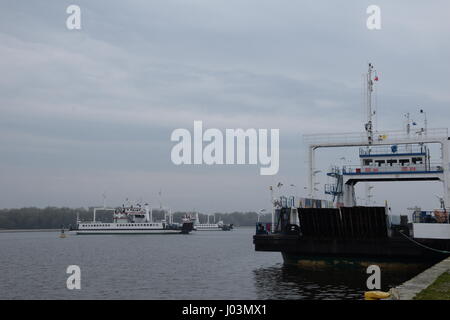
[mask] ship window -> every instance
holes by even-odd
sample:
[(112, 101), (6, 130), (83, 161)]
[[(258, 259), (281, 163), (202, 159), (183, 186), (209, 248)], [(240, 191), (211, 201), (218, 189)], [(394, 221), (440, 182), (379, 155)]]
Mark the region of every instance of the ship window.
[(397, 160), (395, 159), (390, 159), (386, 161), (388, 165), (392, 166), (393, 164), (397, 164)]
[(413, 157), (412, 159), (412, 163), (417, 164), (422, 164), (423, 162), (423, 158), (421, 157)]
[(385, 164), (385, 160), (377, 160), (374, 162), (378, 165), (376, 166), (382, 166), (380, 165)]
[(403, 167), (405, 164), (409, 164), (410, 160), (408, 159), (400, 159), (399, 162)]
[(368, 166), (372, 164), (372, 159), (364, 159), (363, 164), (364, 166)]

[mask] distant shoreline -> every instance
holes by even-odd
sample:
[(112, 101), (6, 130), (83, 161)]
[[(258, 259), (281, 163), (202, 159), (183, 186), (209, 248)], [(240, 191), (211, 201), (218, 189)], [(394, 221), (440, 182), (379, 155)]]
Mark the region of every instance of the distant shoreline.
[(0, 233), (5, 233), (22, 232), (54, 232), (61, 231), (61, 229), (0, 229)]

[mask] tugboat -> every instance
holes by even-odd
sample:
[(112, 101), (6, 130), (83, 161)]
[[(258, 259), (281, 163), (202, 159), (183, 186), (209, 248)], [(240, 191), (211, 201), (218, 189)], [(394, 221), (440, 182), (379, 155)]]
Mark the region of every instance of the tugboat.
[[(182, 223), (174, 223), (172, 215), (169, 215), (169, 221), (163, 220), (158, 222), (153, 220), (152, 210), (147, 203), (143, 207), (139, 204), (136, 205), (124, 206), (117, 208), (109, 208), (105, 207), (99, 208), (94, 208), (93, 220), (88, 222), (77, 219), (76, 227), (70, 229), (79, 235), (94, 234), (189, 234), (193, 229), (193, 222), (189, 216), (185, 215), (182, 219)], [(97, 211), (113, 211), (113, 222), (101, 222), (96, 220), (96, 215)]]
[[(416, 131), (410, 130), (416, 123), (410, 121), (408, 113), (406, 130), (377, 132), (373, 130), (372, 94), (374, 82), (379, 80), (372, 64), (369, 64), (369, 69), (366, 75), (367, 85), (367, 122), (364, 127), (366, 132), (308, 135), (304, 138), (308, 145), (309, 171), (309, 197), (297, 200), (282, 197), (278, 200), (273, 200), (272, 223), (258, 223), (256, 233), (253, 238), (256, 251), (274, 251), (281, 252), (285, 262), (298, 264), (308, 260), (324, 260), (396, 261), (433, 262), (438, 261), (450, 255), (450, 188), (449, 137), (447, 128), (427, 129), (426, 114), (420, 109), (420, 113), (425, 116), (424, 127)], [(373, 183), (384, 182), (409, 181), (438, 181), (443, 183), (443, 195), (440, 199), (440, 208), (432, 210), (415, 209), (412, 215), (402, 214), (393, 216), (387, 202), (382, 206), (357, 206), (355, 186), (358, 182)], [(325, 185), (325, 193), (332, 196), (333, 203), (315, 198), (315, 174), (321, 171), (315, 169), (315, 151), (320, 148), (335, 148), (338, 147), (358, 147), (360, 164), (355, 166), (332, 167), (328, 175), (336, 181), (332, 184)], [(440, 146), (441, 156), (437, 163), (432, 162), (429, 146), (434, 144)]]

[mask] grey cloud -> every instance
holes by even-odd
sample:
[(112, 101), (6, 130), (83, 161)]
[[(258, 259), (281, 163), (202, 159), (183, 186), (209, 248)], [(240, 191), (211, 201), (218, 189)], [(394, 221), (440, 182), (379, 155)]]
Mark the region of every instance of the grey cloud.
[[(0, 146), (2, 151), (0, 193), (1, 206), (61, 204), (90, 205), (106, 188), (112, 197), (155, 195), (161, 184), (172, 196), (167, 200), (180, 210), (190, 207), (207, 210), (247, 210), (267, 204), (267, 185), (281, 180), (296, 183), (301, 189), (305, 182), (306, 166), (301, 134), (313, 132), (358, 131), (362, 129), (361, 86), (360, 78), (369, 59), (375, 63), (380, 73), (378, 88), (379, 119), (388, 128), (400, 128), (403, 113), (422, 107), (427, 109), (430, 123), (438, 127), (447, 126), (449, 96), (448, 83), (450, 44), (448, 40), (449, 22), (445, 15), (450, 6), (445, 0), (429, 4), (404, 1), (377, 1), (382, 9), (382, 31), (370, 32), (365, 27), (365, 9), (371, 1), (227, 1), (223, 0), (167, 1), (80, 1), (82, 12), (82, 31), (70, 32), (65, 27), (65, 9), (72, 1), (3, 1), (0, 7), (0, 71)], [(176, 167), (170, 161), (170, 132), (179, 127), (191, 129), (194, 120), (203, 120), (206, 127), (231, 128), (281, 128), (280, 173), (275, 177), (260, 177), (256, 167)], [(325, 167), (339, 155), (327, 155), (321, 165)], [(224, 198), (233, 198), (233, 208)], [(46, 187), (37, 188), (41, 180)], [(404, 198), (398, 205), (408, 203)]]

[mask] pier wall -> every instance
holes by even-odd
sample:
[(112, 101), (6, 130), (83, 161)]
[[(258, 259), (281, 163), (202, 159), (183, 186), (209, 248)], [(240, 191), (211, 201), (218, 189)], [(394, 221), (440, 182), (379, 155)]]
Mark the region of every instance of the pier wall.
[(425, 289), (429, 286), (441, 275), (445, 272), (450, 272), (450, 257), (449, 257), (436, 264), (418, 275), (395, 288), (395, 296), (400, 300), (410, 300), (414, 298), (418, 293)]

